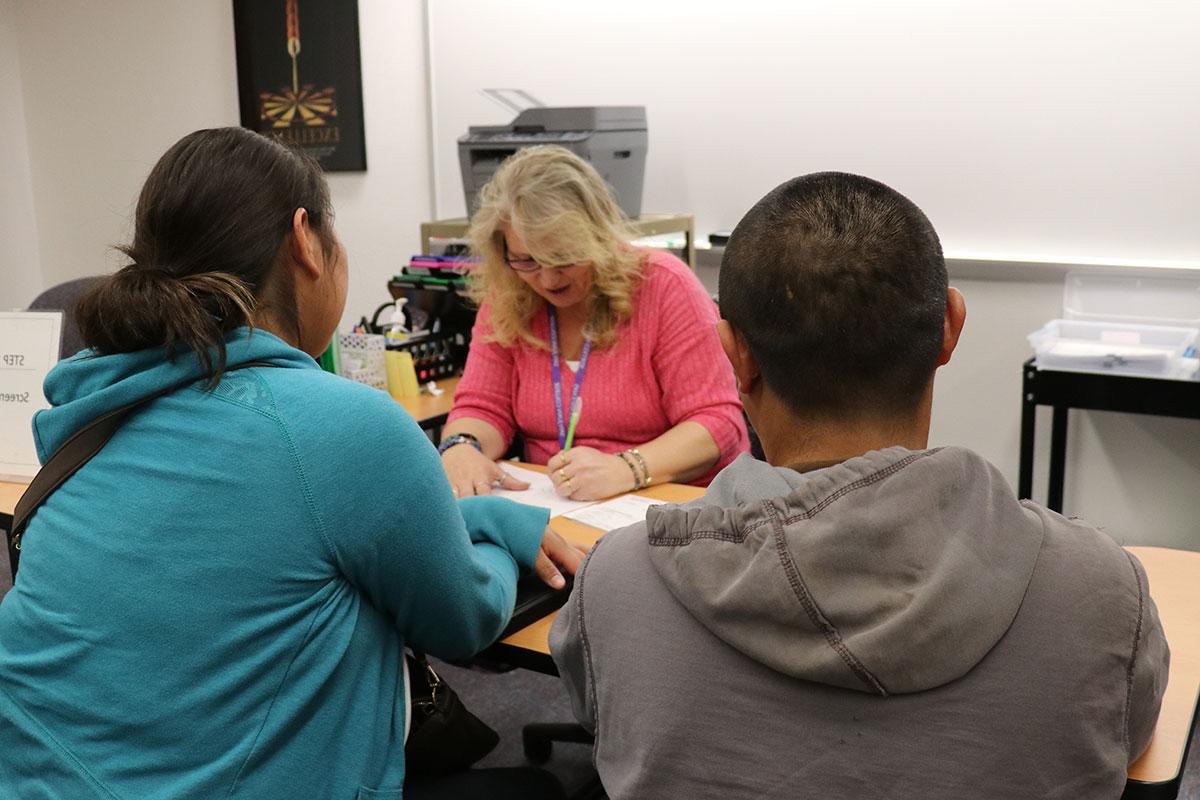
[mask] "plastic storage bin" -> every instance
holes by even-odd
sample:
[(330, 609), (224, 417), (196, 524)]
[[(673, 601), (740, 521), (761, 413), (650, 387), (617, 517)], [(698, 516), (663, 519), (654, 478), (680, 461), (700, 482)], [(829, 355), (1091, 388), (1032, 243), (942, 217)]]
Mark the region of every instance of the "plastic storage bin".
[(1114, 374), (1173, 379), (1197, 379), (1200, 362), (1196, 357), (1197, 340), (1200, 336), (1200, 279), (1161, 278), (1081, 272), (1070, 272), (1064, 286), (1063, 318), (1051, 321), (1027, 337), (1035, 352), (1035, 363), (1039, 369)]

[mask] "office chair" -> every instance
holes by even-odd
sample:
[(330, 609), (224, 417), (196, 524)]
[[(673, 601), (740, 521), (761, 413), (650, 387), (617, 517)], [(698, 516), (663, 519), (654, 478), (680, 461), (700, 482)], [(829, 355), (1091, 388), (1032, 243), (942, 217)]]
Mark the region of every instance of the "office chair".
[(74, 309), (77, 302), (101, 276), (91, 276), (65, 282), (52, 287), (39, 294), (29, 306), (29, 310), (61, 310), (63, 314), (63, 321), (60, 348), (60, 358), (64, 359), (78, 352), (84, 347), (74, 316)]

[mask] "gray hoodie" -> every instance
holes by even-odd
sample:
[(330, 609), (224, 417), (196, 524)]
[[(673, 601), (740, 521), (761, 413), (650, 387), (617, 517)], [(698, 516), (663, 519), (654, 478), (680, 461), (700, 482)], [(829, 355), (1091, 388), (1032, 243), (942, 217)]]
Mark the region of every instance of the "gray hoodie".
[(702, 500), (652, 509), (645, 523), (611, 533), (593, 550), (551, 632), (550, 645), (580, 720), (596, 732), (595, 761), (611, 798), (1119, 798), (1128, 765), (1145, 749), (1154, 728), (1167, 676), (1168, 650), (1140, 562), (1096, 529), (1016, 498), (996, 468), (967, 450), (952, 447), (918, 452), (892, 447), (805, 475), (742, 457), (721, 472)]

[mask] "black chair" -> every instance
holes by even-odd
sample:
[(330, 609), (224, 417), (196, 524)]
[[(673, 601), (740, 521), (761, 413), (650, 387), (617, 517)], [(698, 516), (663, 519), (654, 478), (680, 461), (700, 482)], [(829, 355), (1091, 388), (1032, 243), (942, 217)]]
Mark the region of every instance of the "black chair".
[(59, 310), (63, 312), (63, 322), (60, 347), (60, 358), (64, 359), (78, 352), (84, 347), (74, 316), (76, 302), (99, 280), (101, 276), (91, 276), (70, 281), (51, 287), (37, 296), (29, 306), (29, 310)]

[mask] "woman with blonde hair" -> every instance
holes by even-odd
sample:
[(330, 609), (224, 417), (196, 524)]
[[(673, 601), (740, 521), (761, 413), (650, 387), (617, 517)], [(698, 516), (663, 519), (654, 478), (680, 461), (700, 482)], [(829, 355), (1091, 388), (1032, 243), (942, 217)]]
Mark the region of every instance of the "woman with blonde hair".
[(716, 307), (694, 274), (673, 255), (632, 245), (633, 236), (603, 179), (590, 164), (560, 146), (525, 148), (507, 160), (484, 189), (469, 234), (478, 263), (470, 279), (479, 308), (465, 371), (439, 449), (452, 486), (460, 496), (490, 493), (491, 487), (524, 488), (495, 464), (518, 433), (524, 442), (524, 460), (546, 466), (559, 493), (574, 499), (598, 499), (664, 481), (705, 484), (749, 444), (732, 373), (716, 337)]

